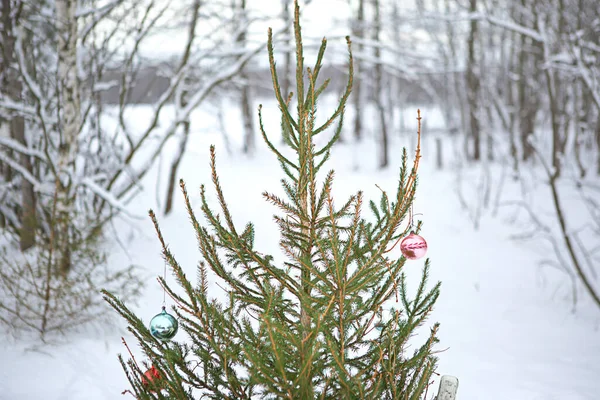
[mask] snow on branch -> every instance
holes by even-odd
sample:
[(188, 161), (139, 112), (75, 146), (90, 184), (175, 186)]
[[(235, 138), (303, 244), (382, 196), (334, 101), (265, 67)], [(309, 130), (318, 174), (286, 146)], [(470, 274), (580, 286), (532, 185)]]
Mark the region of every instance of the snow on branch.
[(140, 215), (132, 213), (126, 208), (126, 206), (111, 193), (107, 191), (100, 186), (89, 177), (84, 177), (80, 182), (81, 185), (86, 187), (90, 189), (96, 195), (101, 198), (113, 208), (118, 210), (122, 212), (132, 218), (139, 219), (144, 219), (146, 215)]
[(577, 71), (580, 76), (592, 95), (592, 97), (598, 108), (600, 111), (600, 85), (594, 84), (594, 80), (592, 76), (590, 76), (589, 71), (586, 67), (581, 57), (580, 48), (575, 47), (572, 52), (576, 61)]
[(115, 87), (119, 87), (119, 82), (116, 80), (110, 80), (112, 81), (103, 82), (99, 82), (95, 83), (93, 88), (93, 92), (96, 93), (104, 91), (107, 91)]
[(187, 119), (192, 110), (198, 106), (210, 93), (214, 87), (227, 80), (230, 79), (240, 71), (252, 57), (265, 48), (265, 43), (261, 42), (260, 44), (253, 47), (243, 56), (232, 65), (230, 67), (223, 70), (218, 74), (207, 82), (202, 89), (198, 91), (191, 97), (187, 106), (182, 109), (182, 113), (180, 119), (173, 122), (169, 128), (168, 132), (174, 131), (177, 125), (182, 122), (182, 120)]
[(102, 6), (96, 8), (90, 7), (83, 9), (77, 11), (75, 15), (77, 19), (78, 18), (87, 16), (95, 14), (100, 14), (104, 15), (109, 12), (118, 5), (122, 3), (125, 0), (112, 0)]
[[(119, 198), (126, 194), (131, 187), (138, 180), (144, 176), (158, 156), (166, 141), (175, 134), (176, 130), (180, 123), (189, 118), (190, 113), (203, 101), (207, 98), (215, 87), (233, 77), (244, 67), (247, 62), (265, 47), (265, 43), (261, 41), (260, 45), (256, 45), (247, 51), (245, 55), (241, 57), (234, 63), (228, 67), (223, 69), (216, 75), (204, 83), (202, 87), (195, 92), (185, 107), (178, 110), (177, 117), (170, 124), (167, 128), (163, 137), (150, 154), (145, 163), (136, 172), (133, 178), (130, 182), (123, 185), (117, 192)], [(282, 29), (275, 34), (279, 34), (285, 30)], [(148, 130), (145, 134), (151, 134)]]
[(101, 20), (105, 18), (115, 7), (123, 2), (123, 0), (114, 0), (101, 7), (94, 9), (81, 10), (76, 13), (76, 18), (83, 17), (90, 15), (93, 15), (93, 19), (85, 26), (82, 28), (80, 36), (84, 44), (87, 37)]
[(22, 33), (20, 29), (15, 29), (16, 44), (14, 50), (17, 56), (18, 64), (21, 75), (24, 80), (26, 85), (35, 97), (37, 102), (36, 113), (38, 116), (44, 132), (47, 136), (47, 123), (50, 122), (50, 118), (46, 114), (46, 102), (41, 89), (36, 82), (30, 75), (27, 69), (27, 63), (24, 55), (22, 39)]
[(502, 19), (486, 14), (478, 12), (473, 13), (460, 13), (452, 14), (430, 13), (425, 13), (424, 16), (428, 18), (450, 22), (467, 21), (477, 20), (480, 21), (486, 21), (493, 25), (498, 26), (531, 38), (536, 41), (541, 42), (545, 39), (543, 37), (538, 31), (518, 24), (512, 21)]
[[(412, 59), (419, 61), (424, 60), (434, 60), (434, 57), (428, 56), (423, 55), (411, 49), (407, 50), (397, 47), (399, 46), (392, 45), (387, 42), (380, 41), (374, 40), (368, 38), (360, 37), (352, 37), (352, 43), (361, 45), (365, 47), (376, 48), (383, 50), (392, 54)], [(327, 36), (328, 41), (335, 39), (344, 39), (345, 41), (345, 36)], [(321, 44), (319, 40), (315, 46), (318, 48)]]
[(544, 38), (542, 34), (535, 30), (515, 23), (513, 21), (509, 21), (501, 19), (488, 15), (481, 15), (479, 19), (483, 19), (489, 22), (490, 24), (505, 28), (505, 29), (516, 32), (524, 36), (530, 37), (532, 39), (538, 42), (543, 42)]
[(19, 64), (20, 71), (28, 87), (31, 91), (34, 96), (40, 101), (43, 99), (42, 91), (35, 80), (30, 76), (28, 70), (27, 72), (25, 57), (23, 53), (23, 47), (21, 29), (13, 29), (16, 37), (16, 45), (14, 50), (17, 56)]
[[(9, 98), (5, 97), (0, 97), (0, 109), (5, 109), (8, 113), (15, 112), (21, 115), (33, 118), (37, 117), (37, 113), (35, 108), (25, 104), (21, 102), (16, 102)], [(56, 120), (50, 122), (56, 122)]]
[(34, 176), (24, 167), (22, 165), (6, 155), (5, 153), (0, 151), (0, 161), (8, 165), (13, 169), (21, 174), (23, 178), (32, 184), (36, 190), (40, 191), (42, 187), (41, 182)]
[[(119, 95), (119, 124), (123, 130), (127, 140), (131, 148), (125, 162), (128, 162), (148, 137), (156, 125), (162, 108), (166, 103), (169, 97), (174, 91), (176, 86), (179, 82), (179, 79), (175, 84), (172, 79), (169, 88), (164, 92), (159, 101), (160, 104), (155, 109), (154, 117), (145, 133), (141, 137), (134, 146), (133, 139), (128, 131), (124, 116), (126, 99), (130, 88), (131, 88), (132, 74), (131, 68), (135, 58), (138, 53), (142, 40), (150, 33), (152, 29), (168, 8), (168, 4), (158, 11), (157, 15), (152, 18), (147, 23), (152, 7), (147, 8), (137, 28), (137, 34), (134, 39), (134, 43), (133, 48), (129, 54), (125, 63), (125, 72), (122, 76), (121, 81), (121, 89)], [(183, 67), (180, 67), (180, 72)]]
[(10, 149), (29, 156), (35, 157), (41, 160), (45, 160), (45, 155), (41, 152), (31, 148), (26, 147), (17, 141), (11, 138), (0, 137), (0, 146), (8, 147)]
[(353, 52), (353, 58), (357, 60), (363, 61), (372, 65), (381, 65), (386, 67), (391, 72), (396, 72), (395, 76), (396, 75), (405, 78), (409, 80), (414, 80), (416, 75), (417, 75), (417, 71), (407, 66), (398, 63), (393, 60), (385, 60), (381, 58), (378, 58), (372, 55), (367, 52)]
[(594, 52), (599, 53), (600, 53), (600, 46), (592, 42), (588, 41), (581, 41), (581, 45), (582, 47)]

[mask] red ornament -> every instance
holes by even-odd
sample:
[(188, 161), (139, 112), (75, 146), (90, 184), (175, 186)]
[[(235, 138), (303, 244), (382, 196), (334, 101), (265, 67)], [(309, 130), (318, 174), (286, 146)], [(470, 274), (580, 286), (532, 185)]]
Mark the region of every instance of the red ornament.
[(404, 238), (400, 244), (400, 248), (403, 255), (408, 259), (412, 260), (416, 260), (422, 258), (426, 254), (427, 250), (427, 243), (424, 238), (418, 235), (413, 232), (411, 232), (408, 236)]
[[(153, 366), (151, 368), (146, 371), (143, 375), (141, 380), (144, 387), (145, 386), (151, 385), (155, 387), (162, 383), (162, 378), (158, 370)], [(150, 390), (153, 391), (155, 390)]]

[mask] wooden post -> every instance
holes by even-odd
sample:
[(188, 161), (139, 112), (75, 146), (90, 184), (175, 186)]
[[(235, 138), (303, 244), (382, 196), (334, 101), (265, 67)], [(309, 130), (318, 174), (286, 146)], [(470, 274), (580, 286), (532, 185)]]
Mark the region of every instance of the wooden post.
[(459, 382), (457, 378), (452, 376), (445, 375), (441, 377), (439, 389), (438, 393), (435, 400), (456, 400), (456, 396)]
[(435, 141), (436, 145), (436, 165), (437, 169), (441, 170), (443, 168), (442, 147), (442, 140), (440, 137), (436, 137)]

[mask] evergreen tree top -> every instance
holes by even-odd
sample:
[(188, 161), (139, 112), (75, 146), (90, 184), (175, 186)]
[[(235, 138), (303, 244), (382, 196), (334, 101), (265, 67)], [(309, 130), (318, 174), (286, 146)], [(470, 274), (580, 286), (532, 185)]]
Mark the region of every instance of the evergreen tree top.
[[(274, 218), (280, 229), (280, 246), (286, 258), (280, 265), (254, 247), (255, 225), (249, 222), (240, 233), (234, 224), (217, 172), (215, 147), (210, 148), (212, 181), (221, 211), (211, 209), (206, 197), (206, 188), (202, 185), (200, 208), (206, 223), (198, 221), (183, 180), (181, 186), (187, 210), (196, 233), (201, 256), (198, 286), (191, 283), (167, 246), (154, 213), (150, 212), (166, 260), (184, 293), (175, 292), (162, 277), (159, 281), (176, 305), (172, 308), (184, 333), (170, 342), (159, 341), (151, 335), (145, 323), (109, 292), (105, 292), (105, 299), (124, 317), (153, 369), (146, 379), (143, 368), (132, 358), (126, 362), (119, 357), (137, 399), (255, 399), (422, 399), (436, 365), (434, 353), (438, 325), (434, 324), (424, 343), (416, 348), (411, 338), (426, 319), (439, 295), (439, 283), (427, 290), (429, 264), (427, 260), (415, 296), (408, 298), (404, 268), (406, 257), (390, 258), (390, 251), (411, 227), (400, 228), (410, 212), (416, 189), (420, 142), (410, 172), (407, 166), (407, 152), (403, 151), (398, 187), (392, 199), (383, 190), (379, 202), (369, 201), (372, 218), (363, 218), (363, 195), (360, 191), (337, 207), (331, 194), (335, 171), (321, 172), (342, 129), (345, 106), (352, 89), (353, 77), (351, 41), (347, 38), (349, 56), (348, 83), (335, 110), (321, 125), (316, 123), (318, 97), (326, 90), (329, 80), (317, 85), (327, 42), (323, 39), (313, 68), (305, 68), (298, 4), (295, 0), (296, 93), (281, 93), (275, 64), (272, 30), (268, 32), (268, 54), (275, 96), (282, 115), (281, 124), (288, 146), (295, 151), (295, 159), (286, 156), (269, 138), (262, 122), (262, 106), (259, 110), (260, 129), (264, 140), (279, 161), (285, 177), (281, 180), (285, 198), (265, 191), (263, 197), (277, 208)], [(207, 286), (208, 276), (215, 277), (229, 296), (225, 304), (210, 297)], [(323, 147), (317, 147), (312, 140), (331, 127), (335, 130), (333, 136)], [(381, 320), (381, 308), (394, 299), (397, 304), (390, 320)], [(295, 96), (295, 117), (290, 107)]]

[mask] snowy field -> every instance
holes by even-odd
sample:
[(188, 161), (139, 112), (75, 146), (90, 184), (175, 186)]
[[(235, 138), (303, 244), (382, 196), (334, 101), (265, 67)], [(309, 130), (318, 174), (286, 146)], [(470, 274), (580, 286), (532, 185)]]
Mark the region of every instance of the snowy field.
[[(424, 132), (423, 153), (415, 211), (423, 214), (424, 227), (422, 233), (428, 242), (431, 262), (431, 282), (442, 280), (441, 295), (427, 326), (440, 321), (439, 374), (456, 375), (460, 381), (458, 400), (600, 400), (600, 312), (592, 306), (582, 291), (576, 312), (572, 310), (564, 275), (539, 267), (538, 249), (534, 243), (520, 243), (510, 239), (516, 228), (501, 218), (484, 218), (479, 230), (474, 230), (455, 193), (455, 172), (449, 168), (440, 172), (435, 169), (434, 140)], [(105, 333), (71, 335), (66, 344), (27, 351), (31, 344), (6, 340), (0, 346), (0, 400), (100, 400), (132, 398), (121, 394), (129, 385), (115, 355), (126, 352), (120, 337), (125, 338), (140, 358), (133, 338), (123, 329)], [(278, 231), (271, 217), (274, 210), (261, 196), (263, 190), (279, 192), (280, 171), (277, 162), (259, 138), (257, 154), (251, 159), (240, 154), (241, 138), (231, 135), (232, 156), (227, 153), (211, 109), (193, 113), (191, 146), (178, 172), (186, 182), (194, 205), (199, 205), (198, 185), (206, 183), (211, 194), (208, 152), (209, 144), (216, 144), (220, 178), (235, 221), (241, 226), (250, 220), (257, 224), (256, 245), (264, 253), (278, 253)], [(116, 220), (108, 235), (117, 235), (119, 242), (111, 243), (111, 262), (115, 267), (132, 264), (142, 265), (147, 287), (134, 311), (146, 322), (160, 310), (163, 295), (154, 278), (162, 273), (163, 266), (159, 244), (145, 210), (153, 208), (160, 212), (164, 204), (165, 172), (174, 149), (167, 148), (163, 160), (146, 176), (143, 193), (129, 205), (131, 211), (143, 217), (139, 220), (124, 219)], [(377, 171), (373, 154), (377, 149), (370, 138), (358, 149), (347, 144), (337, 145), (328, 168), (335, 168), (334, 195), (340, 200), (359, 189), (364, 190), (366, 199), (379, 199), (377, 184), (389, 191), (395, 190), (402, 146), (410, 146), (413, 139), (396, 137), (392, 143), (392, 166), (385, 171)], [(199, 257), (194, 233), (183, 206), (181, 194), (177, 193), (174, 210), (167, 218), (158, 213), (163, 233), (175, 255), (193, 282)], [(276, 138), (279, 116), (277, 108), (270, 103), (264, 109), (268, 129)], [(234, 111), (226, 120), (229, 132), (241, 132), (241, 121)], [(418, 279), (423, 262), (411, 261), (404, 267), (408, 275)], [(139, 108), (128, 116), (130, 123), (143, 125), (147, 109)], [(430, 129), (434, 127), (438, 114), (424, 110), (423, 115)], [(416, 130), (416, 109), (406, 109), (407, 125), (413, 123)], [(429, 393), (429, 399), (437, 389), (437, 382)], [(164, 170), (157, 180), (159, 164)]]

